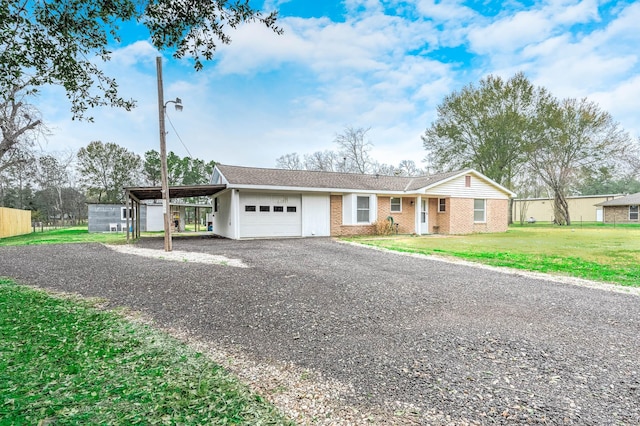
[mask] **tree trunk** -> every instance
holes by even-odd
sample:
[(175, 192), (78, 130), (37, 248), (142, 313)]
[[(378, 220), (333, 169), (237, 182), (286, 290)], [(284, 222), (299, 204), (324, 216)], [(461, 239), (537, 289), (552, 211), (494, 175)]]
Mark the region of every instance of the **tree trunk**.
[(567, 225), (567, 226), (571, 224), (568, 206), (566, 199), (563, 194), (556, 192), (554, 196), (554, 222), (559, 225)]

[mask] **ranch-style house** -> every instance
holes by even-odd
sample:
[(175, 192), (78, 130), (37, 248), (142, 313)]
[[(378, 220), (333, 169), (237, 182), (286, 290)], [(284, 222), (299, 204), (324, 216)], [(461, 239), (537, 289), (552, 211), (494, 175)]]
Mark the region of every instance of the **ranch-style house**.
[(515, 194), (477, 171), (470, 169), (427, 176), (413, 177), (258, 168), (216, 164), (210, 184), (225, 188), (212, 196), (213, 208), (213, 233), (232, 239), (282, 237), (340, 236), (374, 233), (376, 220), (392, 220), (396, 231), (402, 234), (462, 234), (486, 232), (505, 232), (508, 226), (508, 202)]

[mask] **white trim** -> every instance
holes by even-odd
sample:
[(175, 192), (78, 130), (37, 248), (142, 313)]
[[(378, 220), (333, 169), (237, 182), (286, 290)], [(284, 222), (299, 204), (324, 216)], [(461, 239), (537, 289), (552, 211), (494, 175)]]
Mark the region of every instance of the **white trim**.
[[(403, 202), (402, 197), (390, 197), (390, 213), (402, 213), (402, 206)], [(400, 201), (399, 206), (399, 210), (393, 210), (393, 205), (392, 200), (394, 199), (399, 199)]]
[[(474, 223), (486, 223), (487, 221), (487, 200), (478, 198), (479, 199), (473, 199), (474, 205), (473, 213)], [(476, 209), (475, 204), (476, 200), (483, 201), (483, 206), (482, 210), (483, 214), (483, 220), (478, 221), (475, 219), (476, 211), (481, 211), (478, 209)]]
[(320, 192), (327, 193), (347, 194), (347, 193), (370, 194), (374, 193), (381, 195), (397, 196), (416, 195), (421, 194), (421, 192), (413, 191), (409, 192), (401, 191), (390, 191), (363, 189), (362, 190), (349, 188), (335, 188), (313, 187), (282, 186), (260, 185), (230, 184), (226, 184), (228, 189), (249, 190), (266, 190), (279, 192), (288, 191), (299, 193), (307, 192), (312, 193)]

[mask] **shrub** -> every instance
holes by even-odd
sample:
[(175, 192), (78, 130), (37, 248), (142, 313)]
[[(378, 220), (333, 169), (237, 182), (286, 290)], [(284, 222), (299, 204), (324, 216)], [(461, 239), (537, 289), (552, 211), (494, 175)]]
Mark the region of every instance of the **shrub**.
[(393, 232), (393, 226), (392, 222), (388, 220), (379, 219), (374, 222), (374, 231), (375, 235), (391, 235)]

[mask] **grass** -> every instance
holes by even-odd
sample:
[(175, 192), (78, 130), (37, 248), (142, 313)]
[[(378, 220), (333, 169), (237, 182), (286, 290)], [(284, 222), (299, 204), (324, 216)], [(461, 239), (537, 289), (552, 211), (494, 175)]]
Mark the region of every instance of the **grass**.
[(222, 425), (237, 424), (288, 425), (292, 424), (259, 396), (251, 392), (219, 366), (170, 337), (143, 325), (131, 323), (112, 312), (99, 311), (88, 301), (52, 297), (43, 292), (20, 286), (8, 279), (0, 278), (0, 424), (207, 424)]
[(634, 287), (640, 287), (640, 227), (636, 226), (616, 227), (585, 224), (567, 228), (535, 224), (535, 226), (512, 226), (507, 233), (483, 234), (474, 234), (462, 236), (447, 236), (431, 235), (419, 237), (411, 236), (371, 237), (354, 237), (349, 240), (369, 245), (405, 252), (451, 256), (496, 266), (504, 266), (526, 270), (570, 276)]
[(84, 243), (93, 242), (98, 242), (110, 244), (122, 244), (126, 243), (126, 233), (89, 233), (86, 226), (77, 227), (63, 228), (4, 238), (0, 238), (0, 246), (16, 246), (42, 244)]

